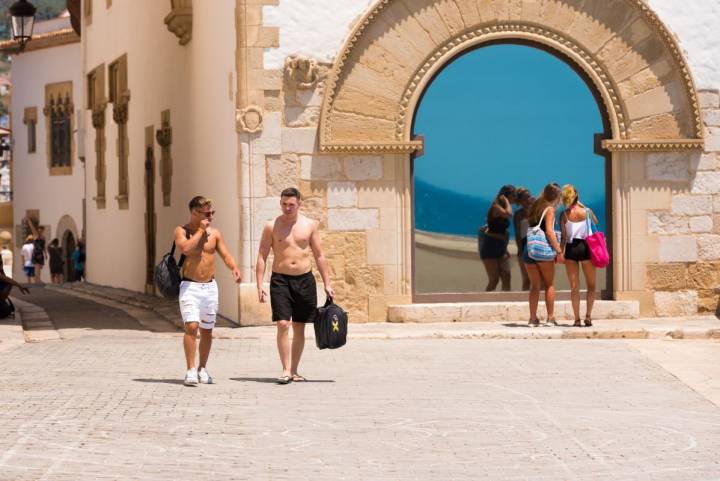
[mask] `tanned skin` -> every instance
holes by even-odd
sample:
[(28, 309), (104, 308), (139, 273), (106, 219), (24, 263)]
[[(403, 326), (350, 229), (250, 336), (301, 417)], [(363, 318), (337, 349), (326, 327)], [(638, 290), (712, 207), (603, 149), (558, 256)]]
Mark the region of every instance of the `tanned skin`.
[[(183, 266), (183, 276), (196, 282), (208, 282), (215, 276), (214, 262), (215, 252), (219, 254), (225, 264), (231, 272), (236, 283), (241, 282), (241, 273), (237, 266), (233, 257), (229, 253), (220, 230), (211, 226), (214, 211), (211, 205), (191, 210), (189, 223), (175, 228), (175, 243), (180, 252), (186, 256)], [(195, 355), (198, 330), (200, 331), (200, 359), (199, 368), (205, 367), (208, 359), (212, 343), (212, 329), (200, 328), (197, 322), (185, 323), (184, 348), (188, 370), (195, 367)], [(185, 233), (192, 234), (188, 239)]]
[[(277, 273), (291, 275), (301, 275), (311, 271), (311, 256), (313, 256), (321, 276), (327, 296), (334, 297), (335, 293), (332, 287), (327, 262), (322, 250), (317, 222), (310, 219), (299, 213), (302, 203), (298, 197), (281, 197), (280, 204), (283, 213), (274, 220), (267, 223), (262, 233), (256, 267), (258, 298), (261, 303), (267, 302), (267, 292), (262, 288), (267, 258), (272, 249), (273, 255), (272, 271)], [(290, 376), (292, 380), (300, 379), (298, 368), (304, 347), (305, 337), (305, 323), (293, 323), (289, 319), (277, 321), (277, 344), (283, 370), (282, 376)], [(293, 332), (292, 347), (288, 335), (291, 324)]]

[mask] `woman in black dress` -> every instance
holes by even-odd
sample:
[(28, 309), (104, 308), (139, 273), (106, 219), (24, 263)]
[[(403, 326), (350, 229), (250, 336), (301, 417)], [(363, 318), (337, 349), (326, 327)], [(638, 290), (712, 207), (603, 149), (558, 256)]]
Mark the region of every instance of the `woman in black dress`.
[(62, 283), (63, 279), (63, 270), (64, 262), (62, 256), (62, 249), (59, 245), (59, 240), (54, 238), (47, 249), (49, 257), (49, 261), (51, 276), (51, 282), (57, 284)]
[(513, 213), (511, 204), (515, 201), (515, 188), (511, 184), (502, 187), (489, 209), (487, 215), (487, 231), (481, 248), (480, 255), (488, 277), (488, 283), (485, 291), (494, 291), (502, 278), (502, 291), (510, 291), (510, 272), (507, 267), (509, 256), (507, 249), (509, 238), (509, 226)]

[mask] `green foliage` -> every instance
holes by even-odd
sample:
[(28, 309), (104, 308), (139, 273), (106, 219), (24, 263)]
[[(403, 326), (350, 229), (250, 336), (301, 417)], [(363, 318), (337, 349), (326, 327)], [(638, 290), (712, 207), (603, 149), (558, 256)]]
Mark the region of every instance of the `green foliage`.
[[(28, 0), (37, 8), (36, 21), (41, 21), (55, 18), (66, 9), (66, 0)], [(4, 40), (10, 38), (10, 20), (9, 7), (17, 0), (0, 0), (0, 40)]]

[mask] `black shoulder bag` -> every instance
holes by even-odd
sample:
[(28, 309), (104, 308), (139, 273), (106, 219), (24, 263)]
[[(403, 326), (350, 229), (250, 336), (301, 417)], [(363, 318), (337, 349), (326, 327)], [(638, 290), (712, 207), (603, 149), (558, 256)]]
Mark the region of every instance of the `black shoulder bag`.
[(176, 263), (174, 256), (176, 246), (174, 240), (169, 253), (165, 254), (159, 264), (155, 267), (154, 274), (154, 282), (160, 293), (163, 297), (170, 299), (178, 299), (181, 280), (180, 270), (185, 260), (185, 255), (181, 255), (179, 262)]

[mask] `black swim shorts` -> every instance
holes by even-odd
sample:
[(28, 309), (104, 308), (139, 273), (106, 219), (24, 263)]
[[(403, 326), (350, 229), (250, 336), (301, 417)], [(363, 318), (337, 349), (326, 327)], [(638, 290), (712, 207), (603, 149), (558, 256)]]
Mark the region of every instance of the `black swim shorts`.
[(273, 323), (282, 320), (290, 320), (301, 323), (312, 322), (312, 315), (317, 306), (317, 299), (316, 282), (312, 272), (300, 275), (288, 275), (273, 272), (270, 281), (270, 297)]
[(584, 239), (573, 239), (571, 243), (566, 245), (565, 254), (565, 259), (580, 262), (586, 261), (590, 260), (590, 252), (587, 243)]

